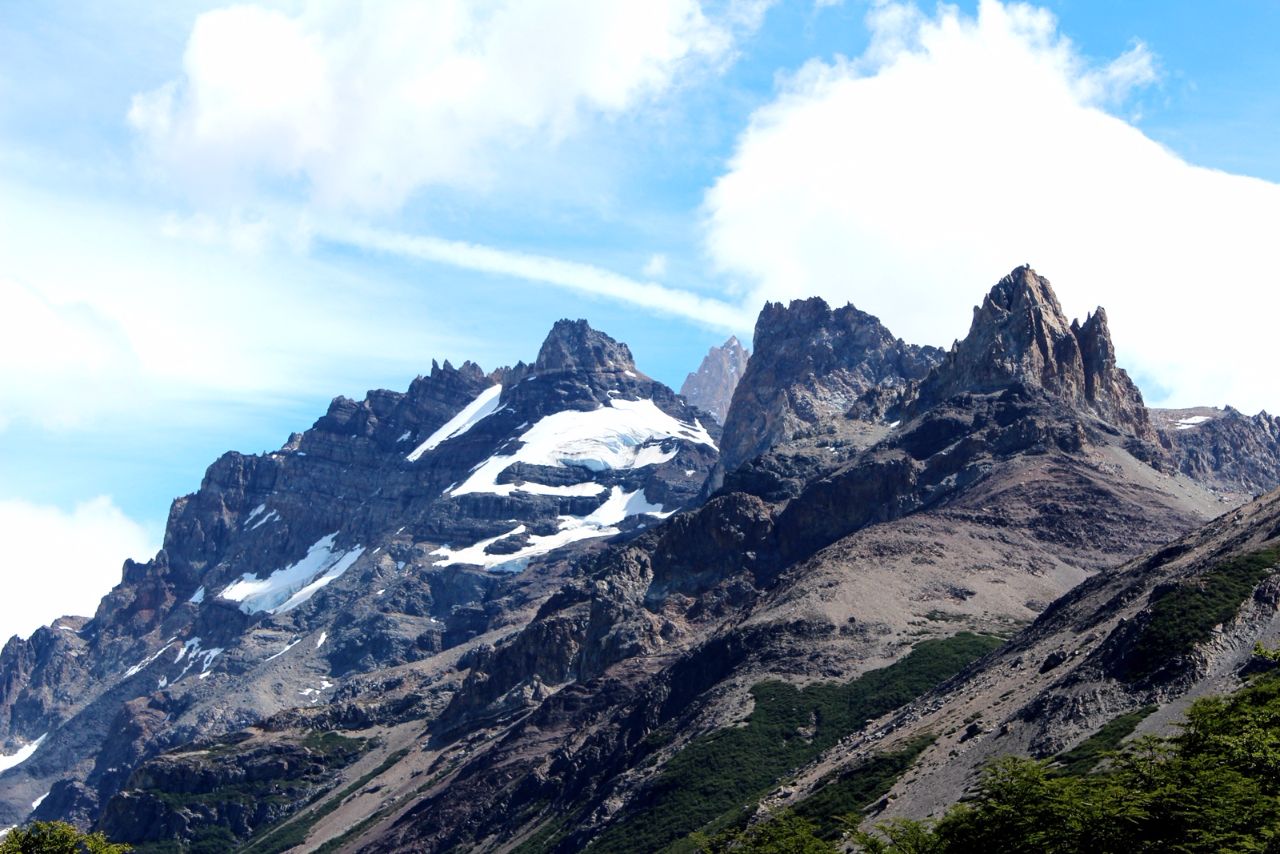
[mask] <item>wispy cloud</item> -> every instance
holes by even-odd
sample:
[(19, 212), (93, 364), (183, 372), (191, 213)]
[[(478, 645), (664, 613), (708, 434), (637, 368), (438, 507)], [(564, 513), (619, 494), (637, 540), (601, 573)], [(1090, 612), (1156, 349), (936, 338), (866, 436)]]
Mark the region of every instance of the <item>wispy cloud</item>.
[(318, 228), (314, 234), (319, 238), (372, 252), (384, 253), (486, 273), (513, 277), (591, 295), (620, 301), (659, 314), (679, 317), (714, 329), (740, 332), (751, 327), (756, 310), (651, 282), (636, 280), (596, 266), (541, 255), (505, 250), (488, 246), (427, 236), (418, 236), (363, 226), (345, 226), (338, 228)]

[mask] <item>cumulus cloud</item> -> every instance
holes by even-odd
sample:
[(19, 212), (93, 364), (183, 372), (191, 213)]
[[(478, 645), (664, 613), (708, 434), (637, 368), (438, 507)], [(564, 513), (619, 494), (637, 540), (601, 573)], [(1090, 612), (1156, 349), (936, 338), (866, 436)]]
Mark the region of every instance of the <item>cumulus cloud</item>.
[(999, 276), (1027, 260), (1052, 280), (1068, 311), (1077, 315), (1105, 304), (1123, 361), (1145, 383), (1149, 399), (1178, 405), (1231, 403), (1241, 408), (1280, 408), (1272, 348), (1280, 291), (1273, 250), (1280, 227), (1280, 184), (1193, 166), (1109, 111), (1158, 77), (1155, 57), (1142, 43), (1106, 65), (1088, 63), (1044, 9), (984, 0), (972, 18), (947, 5), (928, 15), (908, 4), (878, 4), (868, 15), (874, 38), (864, 56), (809, 64), (782, 85), (774, 101), (755, 112), (727, 169), (705, 197), (706, 247), (717, 268), (737, 280), (746, 304), (820, 294), (878, 313), (894, 332), (914, 341), (947, 344), (967, 330), (970, 308)]
[(6, 544), (0, 568), (5, 579), (5, 595), (0, 598), (0, 637), (6, 640), (13, 635), (28, 636), (37, 628), (65, 615), (92, 616), (100, 599), (119, 579), (124, 558), (147, 559), (158, 549), (155, 537), (141, 525), (129, 518), (105, 495), (76, 505), (69, 513), (57, 507), (16, 500), (0, 500), (0, 541)]
[(206, 192), (300, 183), (322, 204), (373, 210), (394, 209), (417, 189), (434, 185), (476, 187), (492, 180), (499, 156), (521, 147), (556, 143), (593, 115), (616, 115), (671, 87), (680, 72), (717, 63), (730, 52), (735, 30), (756, 25), (766, 4), (756, 0), (734, 3), (714, 22), (695, 0), (601, 3), (594, 0), (494, 0), (393, 0), (350, 4), (311, 2), (295, 15), (255, 5), (236, 5), (200, 15), (186, 45), (181, 77), (134, 98), (128, 116), (162, 170)]

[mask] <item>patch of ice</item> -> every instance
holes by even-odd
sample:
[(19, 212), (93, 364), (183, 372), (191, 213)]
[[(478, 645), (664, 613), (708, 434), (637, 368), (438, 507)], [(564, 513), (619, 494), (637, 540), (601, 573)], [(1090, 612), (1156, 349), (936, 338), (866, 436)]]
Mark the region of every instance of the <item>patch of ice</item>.
[(495, 412), (498, 408), (502, 385), (498, 384), (487, 388), (476, 398), (452, 418), (438, 429), (405, 458), (411, 462), (417, 461), (422, 455), (448, 440), (464, 434), (482, 420)]
[(386, 593), (386, 588), (383, 588), (376, 591), (375, 591), (374, 595), (377, 596), (381, 596)]
[(696, 470), (684, 470), (684, 475), (687, 477), (692, 477), (696, 472)]
[(626, 492), (614, 485), (608, 497), (595, 511), (584, 517), (563, 515), (558, 518), (559, 529), (554, 534), (530, 536), (526, 544), (515, 552), (504, 554), (488, 554), (486, 548), (504, 538), (525, 534), (527, 527), (519, 525), (507, 532), (457, 550), (444, 545), (430, 553), (443, 559), (435, 562), (434, 566), (447, 566), (457, 564), (473, 565), (499, 571), (521, 571), (531, 557), (545, 554), (563, 546), (582, 540), (616, 535), (619, 531), (616, 525), (631, 516), (645, 514), (661, 518), (672, 515), (659, 505), (649, 504), (641, 490)]
[(266, 505), (264, 503), (258, 505), (250, 511), (243, 524), (243, 527), (247, 528), (254, 518), (255, 518), (266, 510)]
[(1212, 420), (1209, 416), (1191, 416), (1186, 418), (1181, 419), (1176, 422), (1176, 430), (1182, 430), (1191, 429), (1205, 422)]
[(637, 375), (636, 373), (630, 370), (624, 370), (623, 373), (629, 377), (635, 378)]
[(189, 600), (190, 603), (195, 604), (201, 604), (204, 600), (206, 590), (205, 586), (201, 586), (195, 592)]
[(301, 638), (299, 638), (294, 640), (281, 650), (265, 659), (264, 662), (269, 662), (278, 658), (290, 650), (300, 642)]
[(42, 795), (32, 802), (32, 811), (35, 811), (41, 805), (51, 792), (47, 792)]
[(9, 755), (0, 755), (0, 773), (17, 766), (23, 763), (33, 755), (47, 737), (48, 733), (45, 733), (30, 743), (21, 748), (13, 754)]
[(497, 454), (480, 464), (466, 481), (450, 491), (455, 496), (476, 493), (508, 495), (515, 491), (556, 496), (587, 496), (602, 493), (604, 486), (592, 482), (560, 486), (551, 486), (529, 482), (520, 484), (498, 483), (500, 474), (515, 463), (553, 467), (580, 466), (594, 472), (642, 467), (668, 461), (676, 455), (676, 450), (665, 452), (656, 446), (666, 439), (679, 438), (716, 449), (715, 443), (701, 424), (682, 422), (659, 409), (652, 400), (611, 399), (609, 405), (585, 412), (569, 410), (547, 415), (517, 437), (521, 446), (511, 454)]
[(333, 544), (337, 533), (322, 538), (311, 546), (306, 556), (296, 563), (272, 573), (266, 578), (260, 579), (248, 572), (221, 592), (221, 598), (240, 603), (240, 609), (246, 613), (267, 612), (273, 614), (288, 612), (304, 603), (319, 590), (342, 575), (363, 554), (364, 548), (358, 546), (348, 551), (335, 550)]
[(401, 443), (410, 439), (412, 431), (407, 430), (397, 439), (397, 443)]
[(889, 430), (896, 429), (901, 424), (901, 420), (896, 420), (887, 426)]
[(327, 638), (327, 631), (322, 631), (321, 635), (317, 640), (315, 644), (315, 649), (319, 650), (325, 642)]

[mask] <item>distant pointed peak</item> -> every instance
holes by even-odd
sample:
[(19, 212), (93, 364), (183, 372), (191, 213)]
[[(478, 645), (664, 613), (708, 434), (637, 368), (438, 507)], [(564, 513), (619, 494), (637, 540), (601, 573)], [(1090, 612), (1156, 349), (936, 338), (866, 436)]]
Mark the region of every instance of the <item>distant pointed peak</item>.
[(533, 369), (540, 373), (575, 370), (592, 371), (635, 371), (634, 359), (627, 345), (617, 341), (606, 334), (592, 328), (585, 319), (574, 320), (562, 319), (555, 323), (541, 347)]

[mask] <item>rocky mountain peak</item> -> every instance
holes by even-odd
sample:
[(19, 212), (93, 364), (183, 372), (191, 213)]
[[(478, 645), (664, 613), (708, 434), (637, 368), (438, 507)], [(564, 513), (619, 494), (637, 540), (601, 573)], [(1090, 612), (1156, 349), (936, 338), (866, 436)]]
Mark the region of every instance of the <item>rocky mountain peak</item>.
[(721, 449), (724, 472), (729, 472), (783, 440), (834, 415), (844, 415), (862, 395), (873, 389), (905, 387), (910, 380), (922, 380), (944, 355), (938, 348), (912, 346), (895, 337), (877, 318), (849, 304), (833, 310), (824, 299), (814, 297), (789, 303), (766, 303), (758, 318), (754, 335), (755, 350), (738, 385), (726, 420)]
[(1118, 367), (1105, 311), (1099, 308), (1082, 323), (1068, 321), (1048, 280), (1024, 264), (999, 281), (975, 310), (969, 334), (954, 346), (944, 363), (922, 384), (917, 405), (929, 406), (962, 393), (990, 393), (1018, 385), (1046, 392), (1072, 406), (1088, 409), (1097, 417), (1149, 441), (1155, 438), (1140, 392), (1124, 370)]
[(583, 319), (575, 320), (562, 319), (556, 322), (542, 345), (534, 365), (534, 370), (541, 374), (560, 372), (636, 372), (633, 356), (626, 345), (593, 328)]
[(718, 422), (724, 423), (734, 391), (747, 366), (749, 354), (734, 335), (723, 344), (710, 349), (696, 372), (688, 374), (679, 393), (696, 406), (712, 414)]

